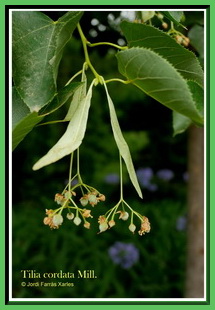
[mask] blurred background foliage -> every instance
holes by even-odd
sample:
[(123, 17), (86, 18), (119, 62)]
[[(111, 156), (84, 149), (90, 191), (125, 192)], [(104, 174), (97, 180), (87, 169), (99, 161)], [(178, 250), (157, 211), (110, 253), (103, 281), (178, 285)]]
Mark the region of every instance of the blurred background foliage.
[[(54, 194), (62, 191), (67, 182), (69, 169), (69, 156), (36, 172), (31, 171), (33, 164), (51, 148), (65, 131), (67, 123), (38, 126), (31, 132), (13, 153), (13, 297), (22, 298), (111, 298), (182, 298), (184, 293), (186, 251), (187, 173), (187, 132), (172, 138), (172, 112), (131, 85), (125, 85), (118, 83), (109, 83), (108, 88), (116, 108), (120, 124), (125, 138), (129, 145), (143, 194), (143, 201), (138, 198), (125, 170), (124, 177), (125, 181), (124, 190), (125, 198), (132, 207), (149, 218), (151, 225), (151, 232), (141, 238), (137, 233), (133, 235), (128, 229), (129, 223), (120, 221), (112, 229), (97, 235), (98, 227), (97, 218), (119, 200), (119, 167), (118, 152), (112, 135), (107, 104), (103, 88), (98, 86), (94, 89), (86, 135), (80, 149), (81, 174), (84, 182), (93, 186), (106, 195), (106, 202), (94, 208), (94, 217), (91, 222), (93, 227), (88, 231), (82, 225), (78, 227), (66, 219), (60, 229), (51, 231), (48, 227), (43, 225), (45, 210), (55, 208)], [(120, 44), (125, 43), (118, 26), (121, 17), (120, 12), (85, 12), (80, 23), (89, 42), (109, 41)], [(73, 279), (64, 281), (75, 282), (75, 287), (39, 287), (25, 288), (21, 287), (23, 269), (35, 270), (39, 272), (77, 272), (77, 270), (95, 270), (98, 279)], [(74, 73), (80, 70), (84, 61), (82, 48), (77, 31), (65, 49), (59, 70), (58, 86), (62, 87)], [(121, 77), (118, 72), (114, 49), (106, 46), (89, 48), (91, 61), (99, 73), (106, 78)], [(191, 41), (190, 47), (202, 61), (204, 54), (199, 40), (202, 36), (203, 24), (203, 12), (185, 12), (184, 24), (188, 27)], [(122, 264), (115, 264), (108, 251), (116, 241), (135, 245), (140, 259), (129, 268), (125, 269)], [(47, 118), (47, 120), (64, 119), (70, 102)], [(46, 12), (53, 20), (58, 19), (64, 12)], [(155, 18), (156, 27), (161, 26)]]

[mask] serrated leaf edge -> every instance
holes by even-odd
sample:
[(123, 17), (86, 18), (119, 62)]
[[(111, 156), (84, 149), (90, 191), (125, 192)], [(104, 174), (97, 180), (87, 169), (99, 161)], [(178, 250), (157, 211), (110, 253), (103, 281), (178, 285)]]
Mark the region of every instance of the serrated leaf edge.
[[(125, 53), (130, 50), (147, 50), (159, 57), (174, 69), (176, 72), (185, 83), (187, 87), (188, 91), (189, 92), (193, 103), (196, 110), (198, 116), (202, 119), (202, 116), (200, 115), (198, 110), (197, 110), (195, 101), (193, 100), (193, 96), (187, 83), (187, 81), (181, 74), (167, 59), (163, 57), (159, 54), (154, 51), (150, 48), (140, 47), (132, 47), (127, 50), (118, 52), (116, 56), (118, 61), (119, 62), (120, 62), (117, 56), (120, 54)], [(139, 86), (135, 84), (135, 80), (138, 80), (138, 76), (136, 79), (131, 80), (131, 83), (138, 87), (140, 87)], [(156, 100), (158, 100), (152, 96), (148, 94), (148, 93), (144, 91), (145, 93)], [(124, 72), (127, 77), (126, 70), (126, 68)], [(197, 83), (200, 87), (202, 86)]]
[[(201, 69), (202, 70), (202, 74), (204, 74), (204, 72), (203, 71), (199, 61), (195, 54), (195, 53), (181, 45), (178, 44), (178, 47), (184, 50), (191, 55), (190, 56), (190, 57), (194, 57), (197, 62), (199, 69)], [(163, 58), (167, 60), (169, 63), (169, 60), (162, 56), (159, 52), (155, 52), (153, 49), (145, 47), (140, 46), (130, 47), (129, 44), (130, 46), (129, 42), (136, 42), (142, 40), (142, 39), (138, 40), (128, 40), (128, 43), (129, 49), (137, 47), (139, 48), (143, 48), (148, 49), (154, 52), (159, 55)], [(174, 41), (174, 39), (169, 35), (167, 33), (160, 29), (154, 26), (150, 25), (143, 25), (146, 27), (153, 28), (151, 29), (156, 29), (156, 30)], [(126, 21), (122, 21), (121, 24), (133, 24), (133, 23)], [(181, 75), (180, 70), (179, 70), (172, 64), (172, 65)], [(202, 86), (202, 85), (196, 81), (195, 81), (201, 88)], [(175, 42), (176, 44), (178, 43), (176, 42)], [(183, 78), (186, 80), (184, 77)]]

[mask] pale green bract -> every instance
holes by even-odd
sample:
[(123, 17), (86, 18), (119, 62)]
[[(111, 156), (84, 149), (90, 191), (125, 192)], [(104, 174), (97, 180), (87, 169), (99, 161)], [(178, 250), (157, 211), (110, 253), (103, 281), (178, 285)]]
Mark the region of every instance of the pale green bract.
[(123, 158), (127, 168), (129, 176), (133, 185), (135, 188), (140, 198), (143, 198), (142, 194), (137, 178), (133, 164), (129, 148), (122, 134), (118, 121), (114, 105), (110, 96), (106, 85), (104, 81), (104, 86), (107, 96), (108, 103), (109, 107), (111, 123), (112, 128), (114, 137), (115, 140), (121, 156)]
[(40, 159), (33, 167), (33, 170), (37, 170), (43, 167), (55, 162), (59, 160), (65, 156), (70, 154), (78, 148), (81, 144), (85, 134), (87, 123), (89, 110), (91, 102), (92, 92), (92, 88), (94, 84), (95, 80), (93, 80), (89, 88), (86, 97), (81, 100), (77, 106), (77, 108), (72, 116), (66, 131), (57, 143), (49, 150), (47, 154)]
[(83, 100), (86, 95), (87, 80), (86, 77), (85, 72), (83, 69), (82, 75), (81, 82), (83, 82), (83, 86), (82, 84), (79, 89), (74, 93), (69, 109), (66, 115), (64, 120), (66, 120), (70, 121), (72, 116), (75, 112), (80, 101)]

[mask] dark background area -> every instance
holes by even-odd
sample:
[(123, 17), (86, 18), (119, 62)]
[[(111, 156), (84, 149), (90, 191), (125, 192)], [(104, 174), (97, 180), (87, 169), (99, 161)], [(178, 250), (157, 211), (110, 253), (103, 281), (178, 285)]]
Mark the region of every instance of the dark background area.
[[(13, 297), (22, 298), (144, 298), (182, 298), (184, 294), (186, 252), (187, 176), (187, 133), (172, 137), (172, 112), (131, 85), (125, 85), (116, 82), (108, 84), (109, 93), (115, 105), (122, 131), (129, 146), (143, 193), (143, 200), (139, 199), (125, 171), (124, 172), (124, 198), (136, 210), (149, 218), (151, 225), (151, 232), (141, 237), (137, 233), (133, 235), (128, 229), (129, 223), (120, 221), (113, 228), (99, 235), (97, 217), (119, 201), (119, 166), (118, 151), (113, 138), (109, 118), (108, 106), (103, 87), (99, 86), (94, 88), (86, 134), (80, 149), (80, 169), (84, 182), (96, 188), (106, 196), (106, 202), (94, 207), (94, 217), (91, 221), (91, 229), (87, 230), (81, 225), (77, 227), (67, 219), (58, 230), (51, 230), (43, 224), (46, 209), (55, 209), (54, 195), (65, 187), (69, 172), (69, 156), (36, 172), (31, 171), (33, 164), (53, 146), (65, 131), (67, 124), (63, 123), (36, 127), (17, 148), (13, 154)], [(39, 287), (25, 288), (21, 287), (23, 269), (35, 270), (39, 272), (73, 272), (79, 270), (95, 270), (98, 279), (74, 279), (75, 286), (55, 288)], [(85, 34), (90, 42), (108, 41), (118, 44), (124, 40), (121, 33), (111, 22), (119, 17), (120, 12), (85, 12), (80, 23)], [(84, 59), (81, 42), (76, 31), (73, 38), (66, 46), (59, 70), (58, 84), (61, 88), (72, 75), (81, 69)], [(118, 72), (114, 49), (107, 46), (89, 48), (90, 58), (98, 73), (107, 79), (115, 77), (122, 78)], [(133, 244), (139, 253), (139, 260), (128, 269), (114, 263), (107, 251), (116, 241)], [(202, 19), (198, 12), (187, 12), (185, 22), (189, 29)], [(64, 119), (70, 102), (51, 115), (47, 120)], [(58, 19), (62, 12), (46, 12), (53, 20)], [(90, 71), (88, 77), (92, 78)]]

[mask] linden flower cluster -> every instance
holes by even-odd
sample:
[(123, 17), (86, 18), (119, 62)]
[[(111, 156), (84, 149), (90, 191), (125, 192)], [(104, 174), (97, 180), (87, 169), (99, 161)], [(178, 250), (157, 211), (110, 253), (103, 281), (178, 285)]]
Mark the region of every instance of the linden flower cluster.
[[(60, 207), (54, 210), (50, 209), (46, 209), (46, 216), (43, 221), (44, 224), (49, 226), (52, 229), (58, 229), (62, 224), (64, 220), (62, 213), (66, 208), (67, 211), (66, 218), (71, 221), (77, 226), (82, 223), (85, 228), (89, 229), (91, 224), (88, 220), (89, 219), (94, 217), (91, 214), (92, 209), (84, 208), (88, 205), (93, 207), (99, 203), (105, 201), (105, 196), (97, 191), (94, 189), (86, 193), (79, 199), (81, 206), (79, 208), (72, 197), (76, 197), (76, 192), (73, 190), (65, 190), (62, 194), (58, 193), (55, 196), (54, 200)], [(150, 223), (147, 217), (142, 215), (135, 211), (122, 199), (117, 205), (107, 211), (104, 215), (100, 215), (98, 219), (99, 227), (99, 233), (104, 232), (116, 225), (115, 217), (118, 215), (118, 220), (128, 221), (130, 218), (130, 223), (127, 228), (134, 234), (136, 230), (136, 226), (133, 221), (134, 214), (140, 221), (140, 227), (138, 231), (140, 236), (150, 232)], [(122, 206), (122, 210), (117, 210), (121, 204)], [(127, 207), (129, 212), (125, 211), (125, 207)]]
[(105, 196), (103, 194), (99, 194), (95, 191), (88, 193), (83, 196), (80, 200), (82, 206), (86, 206), (88, 203), (92, 206), (98, 205), (96, 204), (100, 201), (105, 201)]
[[(175, 39), (177, 43), (182, 45), (186, 47), (189, 46), (190, 42), (190, 39), (174, 28), (173, 23), (172, 23), (171, 27), (167, 33)], [(169, 28), (169, 26), (164, 20), (164, 15), (161, 13), (159, 12), (155, 14), (160, 21), (162, 26), (165, 30)]]
[[(78, 226), (82, 223), (85, 228), (90, 229), (91, 223), (88, 221), (93, 217), (91, 213), (94, 207), (98, 205), (100, 202), (104, 202), (106, 199), (105, 195), (100, 193), (97, 189), (84, 183), (82, 180), (79, 170), (79, 158), (78, 160), (78, 172), (72, 178), (72, 165), (70, 165), (69, 181), (62, 193), (56, 193), (54, 199), (59, 206), (57, 209), (46, 209), (46, 215), (43, 221), (44, 224), (49, 226), (52, 229), (58, 229), (64, 221), (63, 212), (67, 210), (66, 218)], [(104, 232), (116, 225), (116, 220), (129, 221), (128, 229), (133, 233), (137, 230), (133, 220), (135, 215), (140, 221), (140, 227), (138, 231), (139, 235), (141, 236), (150, 231), (150, 224), (148, 218), (140, 214), (134, 210), (132, 208), (123, 198), (123, 189), (122, 166), (122, 159), (120, 155), (120, 199), (115, 206), (107, 210), (105, 214), (99, 216), (98, 220), (99, 228), (99, 233)], [(76, 177), (78, 181), (74, 186), (71, 186)], [(82, 193), (78, 198), (78, 192)]]
[(177, 43), (186, 47), (188, 47), (190, 43), (190, 39), (180, 32), (178, 31), (173, 28), (169, 30), (168, 33), (171, 37), (175, 39)]
[[(80, 203), (82, 207), (78, 207), (78, 206), (72, 197), (76, 197), (76, 193), (73, 189), (69, 191), (65, 189), (62, 194), (58, 193), (55, 196), (55, 201), (60, 207), (54, 210), (50, 209), (46, 209), (46, 216), (43, 221), (44, 224), (49, 226), (52, 229), (58, 229), (64, 220), (62, 213), (64, 209), (67, 209), (67, 213), (66, 216), (68, 220), (73, 221), (74, 224), (78, 226), (83, 220), (83, 226), (88, 229), (90, 228), (90, 223), (86, 220), (93, 217), (91, 214), (91, 209), (82, 208), (88, 205), (88, 204), (93, 207), (101, 201), (105, 201), (105, 196), (94, 189), (84, 194), (80, 199)], [(85, 185), (85, 187), (92, 188), (92, 187)], [(76, 184), (75, 188), (79, 187)]]
[(182, 34), (181, 33), (177, 33), (179, 34), (173, 35), (173, 36), (177, 42), (178, 43), (186, 47), (189, 46), (190, 42), (190, 39)]
[[(123, 200), (118, 203), (115, 207), (107, 211), (105, 215), (101, 215), (98, 220), (100, 233), (106, 231), (106, 230), (111, 228), (116, 225), (116, 223), (114, 219), (117, 213), (118, 215), (119, 213), (119, 219), (126, 221), (130, 218), (131, 219), (130, 224), (128, 228), (133, 234), (136, 230), (136, 226), (133, 222), (133, 218), (135, 214), (140, 221), (140, 228), (138, 232), (140, 236), (144, 235), (145, 233), (149, 233), (151, 228), (150, 227), (150, 223), (147, 217), (143, 216), (137, 212), (135, 211)], [(126, 210), (121, 210), (117, 211), (119, 206), (121, 203), (127, 205), (131, 212), (131, 216)]]

